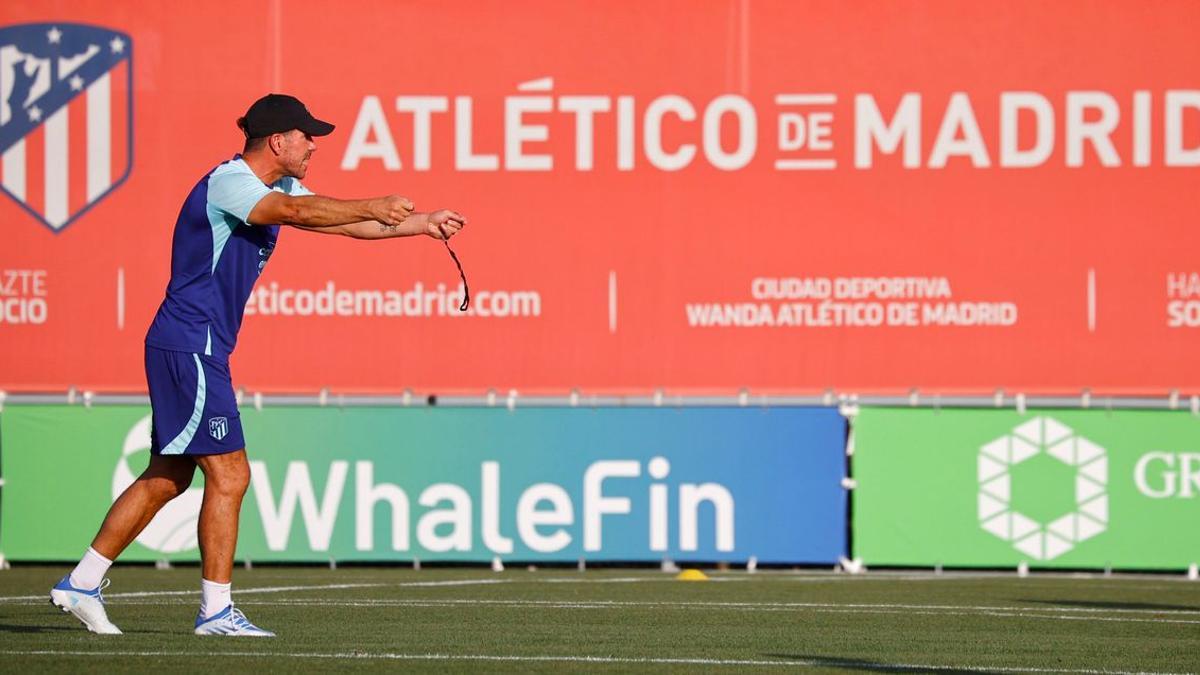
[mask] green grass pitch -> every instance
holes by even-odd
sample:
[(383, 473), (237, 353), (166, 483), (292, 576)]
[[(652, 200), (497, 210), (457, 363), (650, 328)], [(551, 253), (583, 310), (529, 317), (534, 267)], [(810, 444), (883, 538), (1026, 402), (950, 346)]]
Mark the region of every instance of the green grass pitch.
[(126, 632), (124, 636), (95, 636), (47, 603), (47, 589), (67, 571), (65, 567), (22, 567), (0, 572), (0, 672), (245, 672), (372, 671), (475, 672), (728, 672), (797, 670), (835, 672), (1194, 672), (1200, 669), (1200, 584), (1179, 577), (982, 574), (871, 573), (855, 576), (822, 572), (712, 573), (708, 582), (677, 582), (672, 575), (650, 570), (513, 570), (497, 573), (482, 569), (300, 568), (269, 567), (235, 572), (234, 598), (251, 620), (280, 634), (276, 639), (197, 637), (190, 633), (198, 601), (198, 571), (194, 566), (167, 570), (117, 566), (107, 598), (110, 618)]

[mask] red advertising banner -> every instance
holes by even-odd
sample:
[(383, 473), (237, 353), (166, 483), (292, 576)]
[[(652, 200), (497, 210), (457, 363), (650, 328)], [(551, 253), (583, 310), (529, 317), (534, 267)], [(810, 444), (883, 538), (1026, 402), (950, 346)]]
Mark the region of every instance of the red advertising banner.
[(291, 92), (338, 129), (319, 141), (304, 184), (318, 193), (348, 199), (402, 193), (421, 210), (454, 207), (471, 220), (455, 243), (472, 285), (473, 307), (460, 316), (457, 273), (439, 242), (426, 238), (367, 243), (286, 229), (251, 299), (233, 366), (235, 383), (252, 390), (297, 391), (564, 391), (806, 391), (1078, 392), (1142, 393), (1200, 389), (1200, 274), (1197, 181), (1200, 176), (1200, 65), (1194, 44), (1200, 6), (1192, 2), (609, 2), (347, 2), (135, 2), (65, 1), (4, 5), (0, 22), (0, 389), (143, 391), (142, 340), (167, 283), (173, 221), (197, 179), (242, 148), (234, 120), (264, 92)]

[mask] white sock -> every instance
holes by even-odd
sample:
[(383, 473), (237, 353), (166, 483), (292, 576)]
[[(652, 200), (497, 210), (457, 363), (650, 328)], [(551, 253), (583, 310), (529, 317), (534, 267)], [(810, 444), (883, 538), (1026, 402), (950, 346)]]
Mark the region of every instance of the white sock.
[(231, 583), (217, 583), (202, 578), (201, 586), (202, 590), (202, 598), (200, 608), (200, 616), (206, 619), (220, 612), (231, 604)]
[(89, 546), (84, 556), (69, 576), (69, 582), (73, 587), (83, 590), (92, 590), (99, 586), (112, 563)]

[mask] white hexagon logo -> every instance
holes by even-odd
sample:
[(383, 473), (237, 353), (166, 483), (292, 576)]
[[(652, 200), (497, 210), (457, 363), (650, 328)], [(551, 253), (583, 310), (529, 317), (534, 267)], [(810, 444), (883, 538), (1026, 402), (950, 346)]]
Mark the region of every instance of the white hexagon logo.
[[(1012, 544), (1016, 550), (1036, 560), (1051, 560), (1073, 549), (1076, 545), (1105, 531), (1108, 520), (1108, 499), (1106, 489), (1108, 473), (1107, 453), (1104, 448), (1076, 434), (1072, 429), (1049, 417), (1037, 417), (1016, 427), (1012, 433), (983, 445), (978, 456), (978, 516), (981, 527), (988, 532)], [(1010, 468), (1043, 452), (1075, 470), (1075, 492), (1076, 510), (1046, 524), (1040, 523), (1010, 507), (1012, 488)]]

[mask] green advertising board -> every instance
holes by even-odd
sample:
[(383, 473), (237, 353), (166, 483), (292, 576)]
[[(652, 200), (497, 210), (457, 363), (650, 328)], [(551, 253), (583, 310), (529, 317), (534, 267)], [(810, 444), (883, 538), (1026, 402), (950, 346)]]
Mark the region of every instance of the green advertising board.
[[(242, 509), (237, 556), (254, 561), (489, 561), (496, 555), (512, 561), (739, 561), (832, 563), (846, 552), (845, 421), (833, 408), (594, 408), (316, 407), (284, 406), (242, 411), (252, 479)], [(12, 560), (71, 560), (81, 555), (113, 500), (135, 479), (149, 461), (150, 411), (146, 406), (8, 406), (0, 417), (1, 468), (6, 482), (0, 497), (0, 552)], [(163, 509), (122, 556), (121, 560), (196, 560), (196, 523), (204, 491), (199, 471), (192, 486)]]
[(1026, 562), (1033, 567), (1072, 568), (1179, 569), (1200, 561), (1200, 418), (1187, 412), (1157, 411), (1052, 410), (1032, 411), (876, 408), (862, 410), (853, 424), (855, 445), (851, 471), (858, 484), (852, 495), (853, 554), (869, 565), (1000, 567)]

